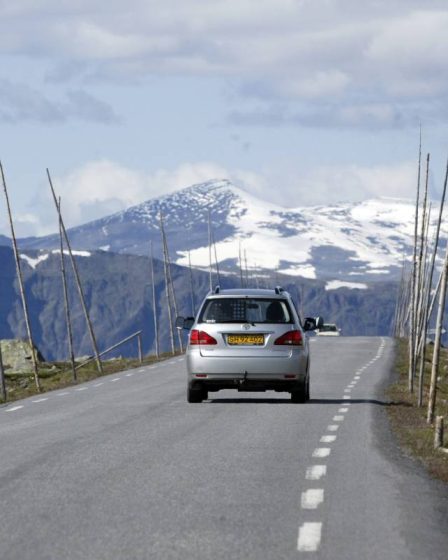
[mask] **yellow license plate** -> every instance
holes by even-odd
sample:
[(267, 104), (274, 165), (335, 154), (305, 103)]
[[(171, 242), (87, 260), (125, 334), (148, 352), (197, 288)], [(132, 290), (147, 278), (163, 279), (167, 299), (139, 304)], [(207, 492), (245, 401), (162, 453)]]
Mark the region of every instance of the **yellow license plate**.
[(240, 335), (232, 334), (227, 336), (227, 341), (229, 345), (264, 345), (264, 334), (242, 334)]

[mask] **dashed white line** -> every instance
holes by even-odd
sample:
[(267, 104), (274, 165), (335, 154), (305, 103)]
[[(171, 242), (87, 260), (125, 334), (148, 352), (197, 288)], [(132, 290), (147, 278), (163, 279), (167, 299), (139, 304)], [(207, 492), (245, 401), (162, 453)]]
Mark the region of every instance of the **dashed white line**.
[(76, 388), (75, 391), (82, 391), (87, 390), (87, 387), (79, 387), (81, 388)]
[(38, 403), (43, 402), (48, 400), (48, 399), (46, 396), (45, 398), (41, 398), (33, 400), (31, 401), (34, 403)]
[(343, 408), (339, 408), (338, 411), (340, 413), (344, 413), (348, 412), (349, 409), (346, 407), (341, 407)]
[(94, 387), (98, 387), (104, 385), (104, 382), (101, 382), (94, 384)]
[(309, 489), (306, 491), (301, 493), (301, 505), (302, 509), (317, 509), (320, 504), (324, 501), (324, 489)]
[(322, 528), (322, 523), (318, 522), (305, 522), (299, 529), (298, 539), (297, 543), (297, 547), (298, 551), (311, 552), (317, 551), (320, 545)]
[(343, 398), (345, 400), (349, 400), (352, 398), (348, 395), (344, 395)]
[(339, 422), (344, 420), (344, 416), (342, 415), (336, 415), (333, 417), (333, 421), (335, 422)]
[(313, 451), (312, 456), (315, 457), (322, 458), (330, 456), (331, 450), (330, 448), (317, 448)]
[(68, 395), (71, 393), (68, 391), (64, 392), (62, 392), (57, 394), (57, 396), (61, 397), (64, 396)]
[(327, 426), (327, 431), (337, 431), (339, 429), (339, 425), (332, 424)]
[(119, 377), (117, 378), (111, 379), (110, 382), (115, 382), (120, 380), (122, 378)]
[(131, 377), (135, 374), (131, 373), (129, 373), (125, 375), (127, 376), (125, 377)]
[(308, 467), (306, 471), (306, 479), (309, 480), (319, 480), (323, 477), (326, 476), (327, 469), (326, 465), (315, 465)]
[(332, 443), (336, 440), (336, 436), (334, 435), (325, 435), (321, 437), (320, 440), (321, 443)]
[(23, 408), (23, 405), (19, 405), (17, 406), (16, 406), (6, 409), (5, 412), (12, 412)]

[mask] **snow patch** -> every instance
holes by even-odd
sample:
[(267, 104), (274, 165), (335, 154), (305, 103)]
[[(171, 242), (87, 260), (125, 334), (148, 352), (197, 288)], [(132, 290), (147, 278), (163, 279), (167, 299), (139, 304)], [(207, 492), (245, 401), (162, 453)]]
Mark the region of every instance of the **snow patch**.
[(48, 252), (45, 254), (39, 255), (38, 257), (34, 258), (24, 254), (20, 254), (20, 258), (26, 261), (29, 266), (34, 269), (36, 268), (38, 264), (45, 261), (49, 256)]
[(325, 287), (326, 292), (327, 291), (334, 290), (341, 288), (356, 289), (360, 289), (364, 290), (369, 288), (367, 285), (363, 283), (350, 282), (346, 282), (335, 280), (328, 282), (327, 283)]

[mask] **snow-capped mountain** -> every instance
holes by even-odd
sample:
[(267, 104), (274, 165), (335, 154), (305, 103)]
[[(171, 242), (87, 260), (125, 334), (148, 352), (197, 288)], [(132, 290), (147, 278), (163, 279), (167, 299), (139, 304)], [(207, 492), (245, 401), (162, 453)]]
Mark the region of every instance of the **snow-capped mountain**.
[[(213, 263), (216, 254), (221, 270), (237, 270), (240, 255), (243, 266), (251, 273), (269, 270), (302, 277), (355, 282), (398, 278), (404, 256), (410, 255), (414, 231), (414, 204), (410, 201), (391, 199), (375, 199), (357, 203), (315, 207), (287, 208), (260, 200), (225, 180), (217, 180), (193, 186), (168, 195), (153, 199), (110, 216), (69, 230), (73, 248), (80, 250), (100, 249), (113, 252), (149, 255), (151, 240), (154, 248), (154, 255), (160, 258), (161, 250), (159, 217), (162, 212), (172, 262), (187, 266), (189, 257), (193, 266), (203, 268), (209, 267), (208, 219), (209, 215), (215, 244), (212, 253)], [(59, 239), (55, 236), (20, 240), (21, 250), (28, 248), (47, 250), (58, 247)]]

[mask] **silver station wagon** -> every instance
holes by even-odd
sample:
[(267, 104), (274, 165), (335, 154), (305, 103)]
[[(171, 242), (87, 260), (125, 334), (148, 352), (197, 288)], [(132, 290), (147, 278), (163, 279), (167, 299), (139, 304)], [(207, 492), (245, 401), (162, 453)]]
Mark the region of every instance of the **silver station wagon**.
[(310, 391), (309, 369), (310, 365), (309, 345), (305, 331), (317, 328), (316, 319), (307, 318), (303, 326), (289, 294), (280, 287), (273, 289), (237, 289), (221, 290), (218, 286), (214, 292), (209, 293), (203, 302), (196, 318), (177, 317), (176, 327), (190, 329), (186, 356), (188, 377), (187, 400), (191, 403), (198, 403), (208, 398), (208, 392), (218, 391), (222, 389), (235, 389), (239, 391), (264, 391), (268, 390), (289, 392), (293, 403), (303, 403), (309, 399)]

